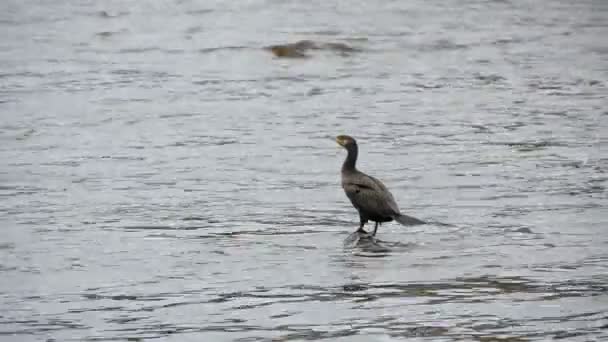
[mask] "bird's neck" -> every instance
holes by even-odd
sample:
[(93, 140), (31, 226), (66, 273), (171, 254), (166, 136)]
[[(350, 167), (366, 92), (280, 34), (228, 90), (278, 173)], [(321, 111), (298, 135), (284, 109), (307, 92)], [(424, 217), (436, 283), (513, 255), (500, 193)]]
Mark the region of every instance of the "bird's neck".
[(349, 145), (347, 148), (347, 156), (344, 162), (342, 167), (342, 171), (354, 171), (356, 168), (356, 164), (358, 153), (358, 149), (357, 145)]

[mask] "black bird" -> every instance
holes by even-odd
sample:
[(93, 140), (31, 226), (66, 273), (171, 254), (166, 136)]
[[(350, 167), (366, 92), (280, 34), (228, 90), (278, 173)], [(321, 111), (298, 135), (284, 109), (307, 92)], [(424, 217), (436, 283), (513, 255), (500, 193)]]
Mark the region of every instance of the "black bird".
[(358, 153), (358, 147), (355, 139), (346, 135), (340, 135), (336, 137), (336, 142), (347, 150), (348, 154), (343, 164), (341, 171), (342, 186), (348, 198), (359, 213), (360, 219), (360, 225), (357, 232), (362, 233), (367, 233), (363, 228), (365, 224), (370, 220), (375, 221), (375, 225), (372, 236), (375, 236), (379, 223), (385, 222), (389, 222), (394, 220), (404, 225), (411, 225), (424, 224), (425, 222), (410, 216), (401, 214), (399, 209), (391, 193), (381, 181), (362, 172), (356, 169), (356, 164)]

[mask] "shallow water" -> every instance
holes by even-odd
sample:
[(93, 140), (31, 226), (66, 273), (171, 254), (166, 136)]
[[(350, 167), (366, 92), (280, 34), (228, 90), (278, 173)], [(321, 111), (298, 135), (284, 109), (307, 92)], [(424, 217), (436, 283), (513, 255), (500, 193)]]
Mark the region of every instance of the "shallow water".
[[(375, 341), (412, 340), (455, 341), (599, 340), (608, 338), (608, 259), (607, 159), (608, 1), (517, 1), (303, 2), (257, 1), (228, 3), (169, 0), (160, 2), (112, 1), (9, 1), (0, 4), (0, 223), (0, 341), (170, 340), (175, 341)], [(384, 180), (404, 212), (432, 223), (408, 228), (387, 222), (379, 228), (378, 245), (343, 246), (359, 219), (339, 186), (339, 169), (345, 153), (331, 140), (338, 134), (351, 134), (360, 141), (360, 169)], [(346, 43), (362, 51), (347, 55), (320, 50), (307, 59), (276, 59), (262, 47), (302, 39)]]

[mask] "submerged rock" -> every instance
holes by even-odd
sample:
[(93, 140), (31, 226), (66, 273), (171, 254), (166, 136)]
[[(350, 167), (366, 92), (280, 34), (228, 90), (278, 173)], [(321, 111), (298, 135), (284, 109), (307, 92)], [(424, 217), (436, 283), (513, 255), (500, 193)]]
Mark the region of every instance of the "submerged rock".
[(304, 53), (305, 52), (301, 50), (294, 46), (287, 46), (275, 45), (277, 46), (272, 46), (268, 48), (276, 57), (289, 58), (305, 58), (309, 57), (308, 55)]
[(306, 53), (312, 50), (324, 50), (336, 52), (343, 55), (355, 52), (360, 50), (343, 43), (331, 42), (327, 43), (321, 42), (316, 42), (309, 40), (302, 40), (294, 43), (281, 44), (268, 46), (264, 49), (271, 51), (276, 57), (289, 58), (302, 58), (311, 57)]
[(371, 252), (386, 252), (390, 251), (390, 249), (380, 244), (380, 241), (375, 238), (375, 237), (368, 233), (360, 232), (356, 231), (348, 236), (344, 241), (343, 244), (345, 248), (356, 248)]

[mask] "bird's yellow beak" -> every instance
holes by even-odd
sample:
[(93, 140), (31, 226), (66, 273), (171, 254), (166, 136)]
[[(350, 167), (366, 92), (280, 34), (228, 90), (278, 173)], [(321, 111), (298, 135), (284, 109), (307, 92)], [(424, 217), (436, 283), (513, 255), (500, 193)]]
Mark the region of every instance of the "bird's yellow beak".
[(344, 146), (344, 142), (342, 138), (341, 140), (341, 137), (336, 137), (335, 140), (337, 144), (343, 147)]

